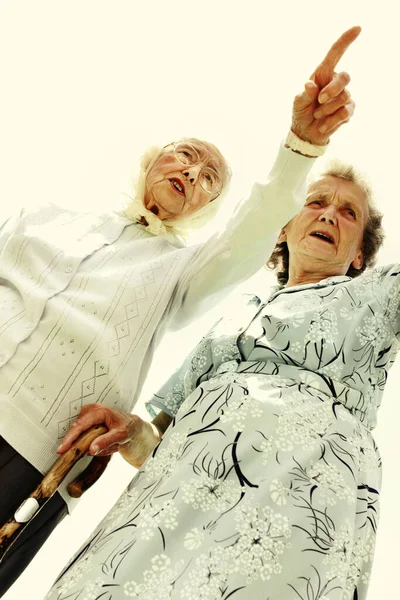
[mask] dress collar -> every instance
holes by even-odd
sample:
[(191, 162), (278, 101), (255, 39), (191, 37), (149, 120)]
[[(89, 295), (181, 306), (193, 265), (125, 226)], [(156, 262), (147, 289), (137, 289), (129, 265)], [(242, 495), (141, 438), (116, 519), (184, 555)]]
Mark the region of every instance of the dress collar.
[(335, 285), (343, 283), (351, 280), (352, 278), (348, 276), (344, 275), (338, 276), (332, 276), (319, 281), (319, 282), (298, 285), (287, 288), (286, 287), (277, 285), (272, 287), (270, 296), (269, 297), (269, 301), (274, 297), (283, 293), (288, 294), (309, 289), (318, 289), (326, 287), (330, 285)]

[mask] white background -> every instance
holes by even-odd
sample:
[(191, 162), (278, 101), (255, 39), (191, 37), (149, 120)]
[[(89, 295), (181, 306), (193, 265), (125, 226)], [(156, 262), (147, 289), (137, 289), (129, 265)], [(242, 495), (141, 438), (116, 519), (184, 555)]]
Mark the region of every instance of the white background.
[[(17, 207), (50, 200), (74, 208), (111, 208), (119, 203), (121, 191), (130, 191), (128, 182), (143, 148), (150, 143), (166, 143), (187, 134), (216, 142), (230, 162), (235, 174), (228, 200), (230, 204), (245, 196), (253, 180), (263, 178), (273, 160), (277, 146), (289, 127), (292, 100), (335, 39), (347, 28), (358, 23), (364, 30), (340, 65), (352, 74), (351, 92), (358, 105), (354, 119), (332, 138), (330, 153), (355, 163), (367, 172), (375, 188), (378, 203), (384, 213), (387, 238), (379, 263), (400, 261), (398, 160), (399, 144), (399, 35), (395, 1), (337, 0), (333, 2), (286, 0), (212, 0), (190, 1), (136, 0), (0, 0), (0, 206), (3, 214)], [(62, 566), (113, 503), (132, 475), (132, 469), (117, 456), (95, 489), (88, 493), (71, 517), (65, 519), (21, 578), (6, 595), (5, 600), (41, 600)], [(400, 444), (397, 433), (400, 418), (399, 395), (399, 365), (392, 371), (376, 435), (385, 464), (381, 522), (369, 600), (397, 596), (398, 541), (400, 537), (398, 459)], [(194, 326), (195, 332), (185, 332), (160, 349), (143, 395), (151, 394), (207, 326), (205, 319)], [(264, 272), (255, 279), (256, 291), (262, 294), (269, 282)]]

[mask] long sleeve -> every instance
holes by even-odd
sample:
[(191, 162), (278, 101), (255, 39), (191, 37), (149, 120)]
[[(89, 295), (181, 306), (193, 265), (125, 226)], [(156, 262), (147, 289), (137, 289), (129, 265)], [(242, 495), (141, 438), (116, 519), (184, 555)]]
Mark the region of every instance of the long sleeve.
[(371, 275), (374, 293), (381, 307), (384, 320), (387, 321), (395, 337), (400, 343), (400, 264), (394, 264), (372, 270)]
[(223, 317), (219, 319), (189, 354), (182, 364), (160, 389), (146, 404), (147, 409), (153, 417), (161, 410), (174, 417), (185, 399), (197, 388), (199, 384), (214, 377), (216, 371), (222, 363), (226, 362), (226, 353), (230, 355), (230, 359), (240, 361), (240, 354), (237, 344), (237, 338), (254, 316), (258, 310), (260, 299), (250, 294), (241, 294), (234, 297), (226, 309)]
[(146, 407), (151, 416), (155, 417), (161, 410), (171, 416), (174, 417), (184, 401), (198, 385), (202, 381), (208, 377), (212, 370), (213, 364), (213, 357), (211, 345), (216, 327), (221, 320), (221, 318), (194, 348), (179, 367), (152, 398), (146, 402)]
[(2, 220), (0, 227), (0, 253), (3, 249), (8, 240), (15, 230), (17, 226), (20, 221), (20, 216), (22, 211), (18, 211), (20, 212)]
[(224, 232), (211, 238), (198, 252), (189, 265), (176, 291), (171, 308), (175, 315), (171, 328), (178, 328), (186, 325), (194, 316), (211, 308), (222, 292), (227, 293), (236, 285), (250, 277), (265, 264), (272, 252), (281, 229), (303, 206), (306, 196), (306, 178), (315, 161), (293, 152), (282, 145), (274, 165), (265, 184), (255, 183), (249, 199), (240, 205), (235, 215), (228, 224)]

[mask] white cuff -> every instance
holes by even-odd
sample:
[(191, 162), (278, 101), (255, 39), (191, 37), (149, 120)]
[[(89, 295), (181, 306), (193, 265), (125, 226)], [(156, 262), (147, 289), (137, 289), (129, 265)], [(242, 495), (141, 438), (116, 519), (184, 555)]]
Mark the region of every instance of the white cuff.
[(305, 141), (299, 138), (291, 129), (288, 134), (284, 145), (288, 147), (292, 150), (306, 156), (313, 157), (317, 157), (322, 156), (325, 152), (329, 144), (322, 146), (318, 146)]

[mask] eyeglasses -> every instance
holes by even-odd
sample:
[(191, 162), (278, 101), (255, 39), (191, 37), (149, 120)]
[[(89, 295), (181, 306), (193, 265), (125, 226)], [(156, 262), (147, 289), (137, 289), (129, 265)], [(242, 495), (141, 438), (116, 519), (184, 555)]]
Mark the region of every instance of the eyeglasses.
[[(210, 156), (206, 149), (184, 142), (180, 142), (171, 144), (165, 148), (172, 146), (175, 158), (181, 164), (186, 167), (192, 167), (201, 164), (205, 165), (210, 158)], [(211, 167), (203, 166), (201, 170), (199, 171), (198, 180), (202, 188), (207, 192), (213, 195), (217, 196), (222, 192), (223, 185), (222, 179), (218, 171)]]

